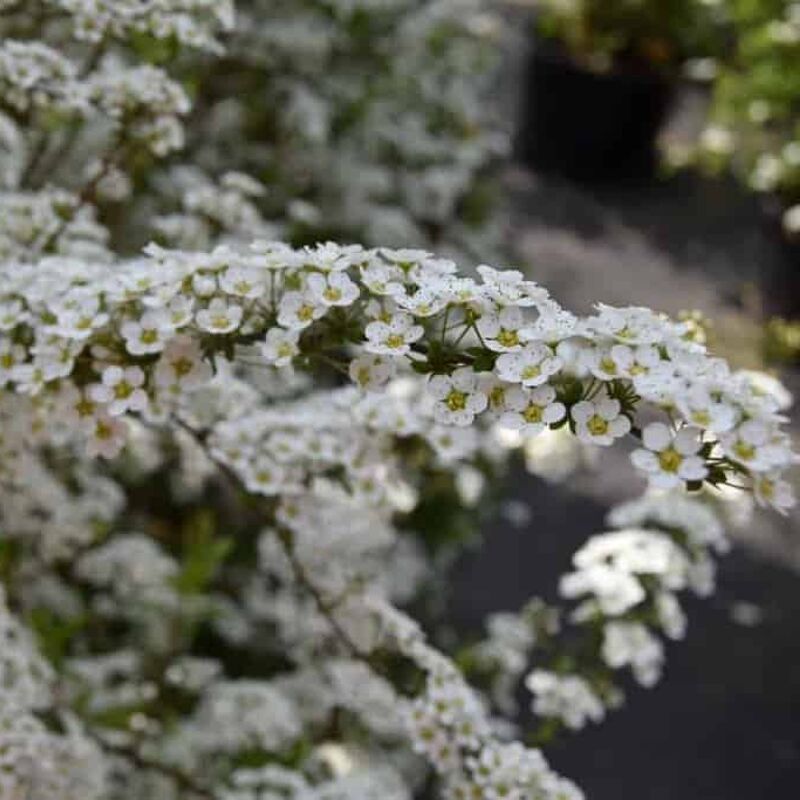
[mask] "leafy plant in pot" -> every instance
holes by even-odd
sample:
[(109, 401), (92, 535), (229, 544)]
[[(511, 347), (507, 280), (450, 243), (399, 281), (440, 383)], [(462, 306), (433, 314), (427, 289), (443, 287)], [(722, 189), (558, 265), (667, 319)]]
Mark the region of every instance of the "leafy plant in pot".
[(528, 64), (517, 152), (522, 161), (535, 167), (580, 179), (649, 175), (656, 163), (656, 140), (671, 105), (678, 78), (686, 59), (706, 57), (716, 52), (721, 42), (725, 12), (719, 3), (708, 0), (538, 0), (535, 17), (533, 46)]
[(747, 186), (761, 195), (760, 209), (762, 226), (770, 243), (771, 256), (762, 268), (761, 280), (764, 312), (769, 315), (800, 319), (800, 3), (787, 0), (730, 0), (731, 16), (737, 30), (736, 45), (729, 58), (722, 63), (715, 90), (711, 122), (700, 140), (699, 163), (713, 171), (730, 170)]

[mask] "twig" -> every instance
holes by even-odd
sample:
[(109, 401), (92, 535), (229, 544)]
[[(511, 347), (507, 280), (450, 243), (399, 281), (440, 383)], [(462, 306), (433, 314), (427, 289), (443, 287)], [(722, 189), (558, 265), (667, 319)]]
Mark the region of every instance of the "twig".
[[(354, 660), (362, 661), (379, 674), (384, 673), (373, 661), (370, 656), (358, 647), (336, 618), (331, 605), (327, 602), (319, 589), (307, 574), (294, 549), (291, 532), (281, 527), (278, 531), (278, 539), (289, 562), (296, 580), (311, 596), (319, 612), (328, 622), (336, 636)], [(238, 489), (242, 488), (241, 479), (230, 467), (210, 452), (206, 444), (207, 433), (199, 431), (175, 415), (173, 418), (178, 425), (189, 434), (204, 451), (210, 460), (216, 464), (227, 478)]]

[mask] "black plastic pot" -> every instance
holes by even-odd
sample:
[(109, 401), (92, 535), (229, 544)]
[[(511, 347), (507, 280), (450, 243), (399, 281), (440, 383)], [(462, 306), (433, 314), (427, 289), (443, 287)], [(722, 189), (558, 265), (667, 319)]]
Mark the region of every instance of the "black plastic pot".
[(573, 178), (594, 180), (645, 177), (653, 174), (656, 164), (656, 139), (668, 113), (674, 92), (672, 83), (661, 75), (644, 71), (596, 73), (585, 70), (554, 49), (538, 44), (530, 55), (524, 86), (521, 121), (517, 142), (517, 155), (522, 162), (540, 171), (553, 172)]
[(783, 217), (787, 206), (775, 197), (767, 197), (761, 204), (763, 230), (768, 242), (768, 259), (760, 267), (762, 304), (764, 315), (770, 317), (777, 316), (789, 319), (800, 319), (800, 237), (790, 237), (783, 224)]

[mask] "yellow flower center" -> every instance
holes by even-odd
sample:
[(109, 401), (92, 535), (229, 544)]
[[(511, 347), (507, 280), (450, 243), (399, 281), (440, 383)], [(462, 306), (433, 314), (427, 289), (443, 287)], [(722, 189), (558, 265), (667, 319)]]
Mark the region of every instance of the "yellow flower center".
[(702, 410), (697, 410), (692, 412), (691, 417), (692, 421), (697, 424), (703, 427), (707, 427), (710, 423), (711, 419), (709, 412)]
[(625, 339), (629, 339), (633, 337), (633, 333), (627, 325), (620, 330), (615, 334), (620, 338)]
[(599, 365), (602, 371), (610, 375), (617, 375), (617, 366), (613, 359), (607, 356), (601, 359)]
[(595, 413), (586, 423), (587, 430), (594, 436), (599, 436), (607, 434), (609, 426), (608, 421)]
[(460, 411), (466, 409), (467, 394), (466, 394), (455, 389), (452, 389), (446, 397), (445, 402), (449, 410), (454, 411)]
[(683, 456), (673, 448), (669, 447), (658, 454), (658, 460), (662, 470), (666, 472), (673, 473), (677, 472), (683, 460)]
[(141, 332), (140, 337), (140, 341), (145, 344), (155, 344), (158, 340), (158, 332), (153, 329), (146, 329)]
[(525, 367), (522, 371), (521, 375), (523, 380), (528, 380), (532, 379), (537, 378), (541, 375), (541, 370), (540, 366), (536, 365), (530, 365)]
[(357, 382), (360, 386), (364, 386), (368, 384), (370, 380), (371, 373), (369, 367), (363, 366), (357, 370), (356, 375)]
[(76, 411), (80, 417), (87, 417), (92, 416), (95, 410), (96, 406), (92, 401), (86, 398), (82, 398), (75, 406)]
[(123, 380), (118, 383), (114, 388), (114, 394), (117, 399), (127, 399), (133, 394), (134, 388), (131, 384)]
[(97, 422), (95, 433), (96, 438), (102, 440), (109, 440), (113, 435), (113, 429), (109, 424), (102, 420)]
[(229, 320), (227, 316), (223, 314), (219, 314), (212, 317), (211, 322), (211, 327), (215, 329), (221, 329), (226, 328), (229, 324)]
[(10, 353), (4, 353), (0, 358), (0, 366), (6, 369), (10, 369), (15, 363), (14, 356)]
[(330, 302), (334, 302), (340, 300), (342, 296), (341, 290), (335, 287), (329, 287), (324, 291), (323, 296)]
[(300, 306), (297, 312), (298, 319), (304, 322), (310, 321), (313, 319), (314, 309), (312, 305), (304, 304)]
[(543, 408), (533, 403), (528, 405), (522, 413), (522, 415), (526, 422), (531, 424), (540, 423), (543, 417)]
[(505, 398), (505, 388), (501, 386), (495, 386), (490, 392), (488, 397), (490, 406), (494, 408), (502, 406)]
[(756, 451), (754, 446), (742, 441), (737, 441), (737, 442), (733, 449), (737, 458), (747, 461), (752, 460), (755, 456)]
[(172, 367), (177, 377), (184, 377), (192, 371), (193, 366), (193, 362), (189, 359), (185, 357), (181, 357), (172, 361)]
[(501, 329), (496, 338), (497, 342), (504, 347), (513, 347), (519, 344), (519, 339), (517, 331), (511, 330)]
[(385, 341), (386, 346), (392, 349), (397, 349), (403, 346), (405, 343), (404, 337), (400, 334), (390, 334)]

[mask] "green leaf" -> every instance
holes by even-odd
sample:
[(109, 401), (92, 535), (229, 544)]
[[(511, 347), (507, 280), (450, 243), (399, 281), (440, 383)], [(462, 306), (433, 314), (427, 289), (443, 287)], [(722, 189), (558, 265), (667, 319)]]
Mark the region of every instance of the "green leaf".
[(204, 509), (194, 514), (184, 526), (183, 534), (184, 552), (181, 570), (174, 580), (174, 586), (182, 594), (188, 595), (201, 593), (207, 588), (215, 576), (217, 571), (233, 548), (233, 539), (229, 537), (215, 537), (216, 521), (212, 511)]
[(70, 619), (62, 619), (49, 609), (43, 608), (35, 608), (31, 612), (28, 619), (29, 624), (36, 636), (40, 649), (46, 658), (54, 665), (59, 665), (67, 655), (70, 642), (75, 635), (83, 629), (86, 623), (86, 619), (83, 615)]

